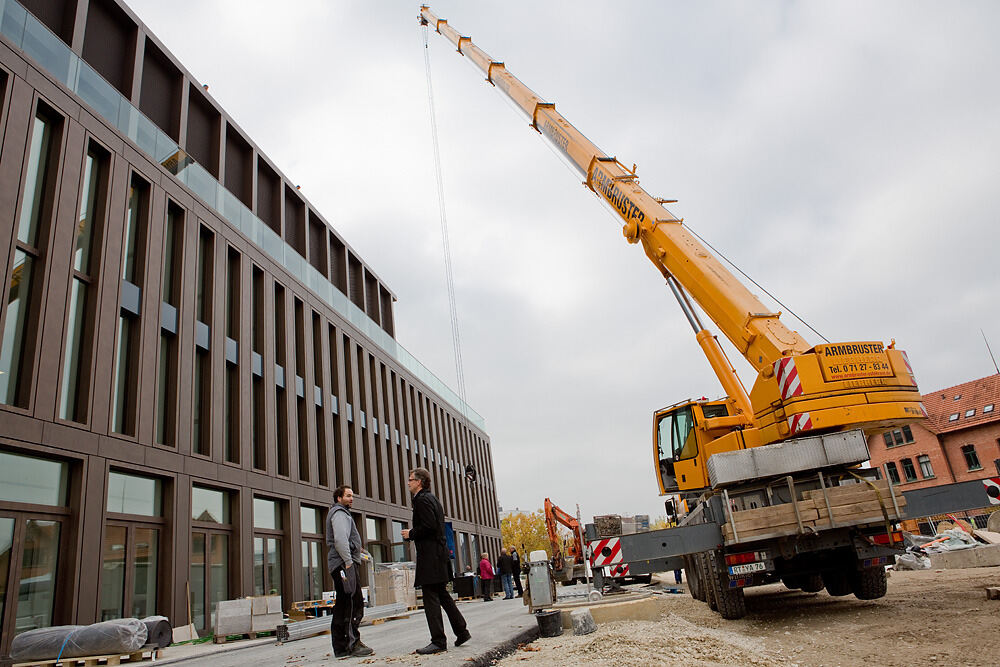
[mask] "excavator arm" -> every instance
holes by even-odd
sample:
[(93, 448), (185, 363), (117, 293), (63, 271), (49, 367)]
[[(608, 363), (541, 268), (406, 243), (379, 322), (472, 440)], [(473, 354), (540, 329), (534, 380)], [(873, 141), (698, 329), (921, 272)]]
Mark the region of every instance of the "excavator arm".
[(547, 533), (555, 555), (557, 548), (562, 554), (561, 541), (556, 524), (561, 524), (570, 530), (573, 536), (573, 541), (564, 555), (574, 558), (576, 562), (582, 562), (583, 550), (580, 535), (580, 525), (576, 518), (570, 515), (553, 504), (549, 498), (545, 498), (544, 505), (544, 510)]

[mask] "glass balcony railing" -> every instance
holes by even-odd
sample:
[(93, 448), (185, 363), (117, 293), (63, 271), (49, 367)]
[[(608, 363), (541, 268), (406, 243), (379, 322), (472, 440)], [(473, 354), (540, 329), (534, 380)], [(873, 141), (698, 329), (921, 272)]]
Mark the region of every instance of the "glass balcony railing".
[(132, 140), (146, 155), (162, 165), (234, 227), (318, 296), (418, 379), (441, 396), (470, 421), (481, 429), (485, 429), (485, 421), (453, 391), (369, 317), (236, 197), (217, 181), (213, 175), (188, 157), (173, 140), (137, 109), (88, 64), (71, 51), (68, 46), (15, 0), (0, 0), (0, 33), (54, 77), (75, 93), (100, 116)]

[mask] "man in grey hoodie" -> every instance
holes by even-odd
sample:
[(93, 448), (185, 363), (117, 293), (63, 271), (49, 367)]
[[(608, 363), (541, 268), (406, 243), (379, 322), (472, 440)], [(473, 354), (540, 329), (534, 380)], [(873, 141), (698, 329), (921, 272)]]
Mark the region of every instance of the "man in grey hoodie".
[(335, 657), (340, 658), (369, 656), (375, 652), (360, 641), (359, 629), (364, 613), (364, 604), (360, 582), (359, 566), (366, 554), (362, 547), (362, 541), (350, 512), (354, 495), (350, 486), (343, 485), (334, 489), (334, 503), (327, 516), (325, 526), (325, 536), (328, 547), (328, 569), (333, 579), (336, 593), (336, 599), (331, 624), (331, 636)]

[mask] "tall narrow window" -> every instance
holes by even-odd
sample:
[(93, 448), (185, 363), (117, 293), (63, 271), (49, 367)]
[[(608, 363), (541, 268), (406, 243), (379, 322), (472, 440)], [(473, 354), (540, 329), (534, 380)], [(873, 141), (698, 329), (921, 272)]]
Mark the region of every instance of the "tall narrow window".
[(201, 227), (199, 237), (199, 243), (196, 296), (196, 312), (198, 320), (206, 324), (211, 325), (212, 302), (213, 256), (214, 235), (207, 228)]
[(276, 427), (277, 461), (278, 474), (282, 476), (289, 476), (289, 444), (288, 439), (289, 417), (288, 405), (285, 386), (294, 381), (286, 365), (286, 323), (285, 292), (283, 287), (275, 282), (274, 293), (275, 365), (275, 374), (276, 410), (277, 414)]
[(193, 412), (192, 449), (194, 453), (205, 456), (211, 456), (211, 412), (210, 408), (211, 394), (210, 356), (206, 350), (197, 347), (195, 357)]
[(968, 470), (978, 470), (982, 468), (981, 464), (976, 451), (975, 445), (970, 444), (962, 447), (961, 450), (965, 458)]
[(27, 408), (32, 375), (30, 368), (32, 361), (39, 300), (37, 283), (42, 275), (41, 266), (53, 205), (55, 173), (58, 160), (56, 154), (59, 145), (56, 116), (39, 105), (33, 125), (28, 154), (24, 170), (24, 191), (11, 267), (2, 337), (0, 341), (0, 402)]
[(241, 301), (241, 256), (236, 250), (230, 247), (227, 252), (226, 305), (226, 402), (224, 456), (226, 461), (236, 463), (240, 462), (240, 403), (241, 399), (238, 357), (238, 345), (233, 344), (240, 339)]
[(156, 443), (171, 446), (176, 445), (177, 389), (179, 368), (177, 348), (178, 316), (181, 289), (179, 283), (182, 272), (176, 268), (183, 258), (183, 235), (184, 211), (172, 202), (168, 202), (164, 240), (162, 303), (163, 320), (161, 324), (156, 417)]
[(262, 372), (263, 333), (264, 325), (264, 275), (262, 270), (253, 265), (252, 269), (251, 300), (251, 346), (253, 361), (251, 395), (251, 423), (253, 455), (253, 468), (260, 470), (266, 469), (266, 463), (264, 411), (264, 398)]
[(240, 459), (239, 445), (240, 441), (240, 394), (239, 367), (227, 361), (226, 366), (226, 394), (225, 399), (226, 403), (225, 426), (225, 448), (224, 455), (227, 462), (238, 463)]
[(294, 307), (295, 359), (296, 357), (295, 370), (296, 412), (298, 439), (299, 480), (304, 481), (310, 481), (310, 474), (308, 439), (307, 416), (305, 397), (305, 360), (306, 348), (304, 338), (304, 306), (301, 300), (294, 298)]
[(313, 311), (312, 316), (314, 386), (314, 395), (316, 426), (316, 451), (318, 467), (319, 485), (324, 486), (329, 486), (328, 472), (325, 416), (323, 406), (325, 400), (323, 368), (322, 360), (324, 327), (318, 314)]
[(91, 287), (96, 281), (96, 262), (92, 261), (92, 249), (99, 246), (104, 210), (103, 203), (107, 189), (107, 153), (92, 143), (86, 154), (74, 251), (65, 347), (60, 392), (59, 415), (61, 419), (85, 422), (89, 381), (91, 343), (93, 336), (93, 318), (90, 314), (92, 295)]
[(127, 435), (135, 435), (136, 401), (138, 374), (138, 348), (140, 337), (140, 313), (145, 255), (145, 245), (149, 206), (149, 184), (133, 174), (130, 185), (125, 224), (121, 293), (112, 407), (112, 430)]

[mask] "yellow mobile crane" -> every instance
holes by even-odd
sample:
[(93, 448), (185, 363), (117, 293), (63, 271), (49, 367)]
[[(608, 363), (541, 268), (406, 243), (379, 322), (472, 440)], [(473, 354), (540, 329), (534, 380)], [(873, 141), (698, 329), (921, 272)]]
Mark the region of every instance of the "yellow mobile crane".
[[(780, 313), (772, 312), (686, 229), (682, 221), (640, 186), (635, 170), (599, 149), (557, 111), (483, 50), (425, 5), (420, 8), (419, 21), (447, 39), (530, 118), (531, 126), (549, 140), (579, 171), (586, 186), (609, 205), (623, 221), (623, 233), (628, 243), (639, 243), (674, 295), (727, 396), (721, 400), (688, 400), (654, 412), (653, 463), (661, 495), (679, 493), (697, 508), (686, 524), (703, 524), (701, 531), (689, 531), (682, 545), (657, 552), (636, 544), (634, 559), (675, 567), (681, 555), (695, 593), (730, 617), (742, 616), (742, 587), (777, 579), (817, 590), (825, 584), (832, 594), (856, 593), (860, 597), (879, 597), (885, 591), (885, 577), (872, 572), (886, 555), (873, 544), (842, 511), (835, 521), (828, 489), (853, 479), (852, 467), (869, 459), (865, 436), (926, 417), (906, 352), (877, 341), (811, 345), (780, 321)], [(781, 544), (751, 539), (760, 558), (731, 553), (735, 546), (762, 534), (744, 511), (771, 511), (756, 522), (772, 525), (781, 511), (786, 518), (792, 507), (795, 529)], [(702, 324), (690, 300), (694, 300), (758, 373), (749, 394), (716, 339)], [(829, 528), (854, 527), (822, 541), (802, 496), (817, 491), (829, 510)], [(889, 527), (889, 518), (901, 512), (894, 495), (888, 512), (885, 490), (870, 489), (879, 502), (882, 540), (892, 544), (899, 537)], [(855, 547), (849, 555), (829, 556), (837, 544)], [(799, 554), (820, 552), (827, 555), (801, 559)], [(785, 550), (777, 559), (767, 549)]]

